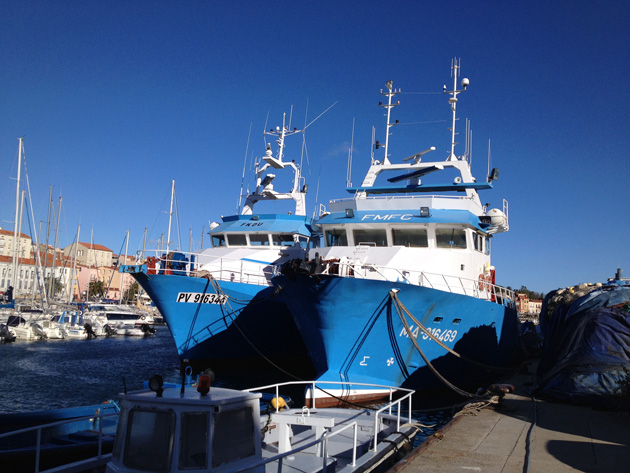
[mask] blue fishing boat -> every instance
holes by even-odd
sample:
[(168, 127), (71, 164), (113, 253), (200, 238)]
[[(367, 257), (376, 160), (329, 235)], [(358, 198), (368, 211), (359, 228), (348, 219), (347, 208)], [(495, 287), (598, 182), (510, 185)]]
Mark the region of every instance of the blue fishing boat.
[[(451, 150), (445, 160), (424, 161), (434, 146), (396, 162), (388, 155), (390, 128), (399, 122), (391, 122), (391, 110), (401, 102), (392, 100), (399, 92), (390, 80), (381, 94), (388, 100), (380, 105), (386, 109), (386, 136), (383, 159), (373, 159), (361, 186), (346, 188), (354, 197), (330, 201), (328, 210), (319, 216), (315, 224), (323, 233), (323, 247), (310, 251), (308, 261), (287, 262), (273, 281), (286, 300), (306, 343), (319, 380), (401, 386), (420, 391), (478, 383), (477, 372), (507, 366), (519, 350), (519, 323), (512, 291), (496, 285), (496, 272), (490, 261), (490, 243), (494, 236), (509, 229), (507, 200), (498, 209), (482, 204), (478, 191), (492, 188), (499, 171), (493, 168), (484, 181), (477, 181), (472, 174), (468, 149), (461, 157), (455, 154), (456, 98), (470, 85), (468, 79), (463, 78), (458, 91), (459, 61), (453, 61), (454, 86), (452, 91), (445, 90), (452, 113)], [(318, 396), (357, 399), (381, 397), (386, 389), (360, 387), (331, 390)]]
[[(275, 157), (270, 142), (262, 159), (255, 164), (256, 183), (255, 190), (247, 195), (240, 214), (222, 217), (222, 222), (209, 225), (212, 247), (195, 254), (170, 252), (158, 258), (148, 258), (145, 265), (121, 266), (121, 272), (130, 273), (148, 294), (162, 315), (172, 334), (182, 362), (196, 371), (211, 368), (216, 371), (235, 365), (244, 368), (260, 365), (274, 366), (284, 371), (293, 364), (304, 366), (308, 359), (304, 344), (281, 295), (277, 294), (271, 282), (274, 267), (296, 258), (304, 258), (309, 248), (315, 244), (310, 217), (306, 217), (305, 198), (307, 189), (295, 160), (284, 160), (285, 141), (289, 136), (301, 134), (303, 130), (291, 129), (284, 124), (264, 134), (275, 137), (278, 148)], [(292, 184), (288, 192), (275, 191), (273, 182), (276, 172), (292, 173)], [(286, 213), (254, 213), (254, 205), (264, 200), (278, 209), (290, 207)]]

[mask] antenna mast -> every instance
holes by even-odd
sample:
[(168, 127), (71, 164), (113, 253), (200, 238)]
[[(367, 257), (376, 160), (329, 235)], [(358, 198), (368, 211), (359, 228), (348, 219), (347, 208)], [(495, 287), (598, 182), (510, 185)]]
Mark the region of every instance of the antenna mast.
[(355, 123), (355, 118), (353, 118), (352, 136), (351, 140), (351, 144), (349, 150), (348, 156), (347, 173), (346, 185), (347, 187), (351, 187), (351, 177), (352, 165), (353, 143), (354, 139)]
[[(390, 164), (388, 157), (388, 144), (390, 133), (390, 128), (395, 125), (399, 123), (397, 119), (394, 123), (390, 123), (391, 109), (396, 106), (400, 104), (400, 100), (395, 103), (392, 103), (392, 97), (400, 93), (402, 91), (399, 89), (397, 90), (393, 88), (393, 81), (389, 80), (386, 84), (387, 92), (383, 92), (382, 88), (380, 94), (388, 97), (388, 104), (379, 103), (379, 106), (383, 107), (387, 109), (387, 120), (385, 148), (385, 152), (383, 162), (383, 164)], [(377, 141), (377, 148), (379, 147)]]
[(455, 137), (456, 133), (455, 129), (456, 119), (456, 111), (457, 95), (467, 90), (467, 86), (469, 85), (469, 80), (466, 78), (462, 79), (461, 83), (462, 89), (457, 91), (457, 79), (460, 75), (461, 61), (456, 58), (452, 59), (452, 76), (454, 79), (454, 83), (453, 90), (447, 91), (446, 85), (443, 86), (443, 93), (447, 93), (452, 96), (447, 100), (451, 104), (452, 116), (452, 129), (451, 127), (452, 134), (450, 155), (448, 160), (455, 160), (457, 159), (454, 152), (455, 144), (456, 146)]

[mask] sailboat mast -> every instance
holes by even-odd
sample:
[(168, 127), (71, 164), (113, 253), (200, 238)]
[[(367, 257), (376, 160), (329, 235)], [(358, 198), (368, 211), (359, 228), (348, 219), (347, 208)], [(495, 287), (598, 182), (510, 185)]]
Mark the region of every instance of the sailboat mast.
[(71, 282), (68, 291), (68, 304), (72, 303), (72, 298), (74, 286), (76, 266), (78, 248), (80, 232), (80, 223), (78, 226), (77, 234), (75, 242), (74, 255), (73, 265), (71, 277)]
[(171, 230), (171, 224), (173, 209), (173, 201), (175, 189), (175, 180), (172, 180), (172, 184), (171, 197), (169, 215), (169, 220), (167, 237), (166, 246), (166, 254), (168, 258)]
[(23, 144), (23, 138), (18, 138), (19, 142), (18, 159), (17, 175), (16, 194), (15, 207), (14, 230), (13, 253), (13, 273), (14, 299), (18, 292), (17, 260), (19, 242), (18, 237), (18, 216), (19, 210), (18, 210), (20, 195), (20, 181), (21, 167)]
[(53, 188), (54, 187), (50, 186), (49, 201), (48, 212), (47, 225), (45, 245), (44, 269), (44, 278), (48, 264), (48, 255), (49, 251), (48, 250), (50, 231), (50, 224), (52, 205), (52, 196)]
[(93, 227), (91, 230), (90, 246), (90, 250), (88, 258), (88, 281), (86, 293), (86, 301), (84, 302), (89, 302), (90, 291), (91, 269), (92, 258), (94, 257), (93, 244)]
[[(123, 297), (124, 284), (125, 276), (125, 272), (121, 273), (121, 281), (119, 305), (121, 305)], [(124, 260), (123, 264), (127, 264), (128, 245), (129, 239), (129, 230), (126, 231), (125, 244), (125, 251)]]
[[(49, 280), (49, 289), (48, 293), (50, 298), (54, 299), (56, 295), (57, 289), (57, 285), (53, 283), (55, 283), (55, 279), (56, 259), (57, 253), (56, 251), (58, 243), (58, 235), (60, 219), (60, 214), (62, 202), (62, 196), (59, 196), (59, 202), (57, 212), (57, 219), (55, 232), (55, 236), (53, 248), (53, 255), (51, 269), (51, 274)], [(59, 279), (61, 281), (61, 273)], [(53, 291), (53, 284), (54, 286), (54, 294)]]

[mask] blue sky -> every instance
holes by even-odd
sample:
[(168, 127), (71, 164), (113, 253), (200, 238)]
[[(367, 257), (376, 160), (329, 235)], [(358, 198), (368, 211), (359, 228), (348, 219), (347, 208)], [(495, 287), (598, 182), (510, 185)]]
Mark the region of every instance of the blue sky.
[(353, 184), (359, 184), (370, 162), (372, 126), (379, 140), (384, 141), (384, 118), (379, 91), (390, 78), (402, 92), (393, 116), (401, 125), (392, 129), (390, 149), (393, 161), (434, 145), (445, 158), (450, 147), (449, 110), (441, 85), (451, 86), (450, 67), (452, 57), (461, 57), (462, 75), (470, 79), (469, 90), (458, 98), (459, 132), (468, 117), (473, 131), (473, 172), (481, 180), (486, 174), (489, 139), (493, 166), (501, 170), (493, 191), (482, 191), (481, 200), (500, 208), (503, 197), (509, 201), (510, 232), (496, 236), (492, 248), (498, 283), (543, 292), (582, 282), (604, 281), (620, 267), (630, 276), (630, 206), (628, 202), (630, 171), (627, 155), (630, 64), (628, 60), (630, 5), (627, 1), (436, 2), (422, 1), (274, 1), (17, 1), (0, 3), (0, 163), (6, 169), (0, 182), (0, 226), (13, 230), (18, 137), (23, 136), (35, 225), (46, 227), (50, 186), (55, 207), (62, 196), (59, 237), (61, 247), (72, 243), (80, 224), (82, 242), (91, 240), (123, 254), (125, 234), (129, 230), (129, 255), (142, 249), (144, 228), (148, 228), (147, 248), (155, 248), (161, 234), (167, 234), (171, 181), (175, 180), (178, 211), (170, 239), (188, 251), (191, 230), (195, 247), (208, 223), (235, 212), (246, 158), (246, 182), (252, 182), (249, 162), (264, 153), (263, 128), (281, 125), (282, 113), (292, 113), (292, 125), (300, 127), (336, 104), (306, 130), (306, 156), (299, 137), (287, 143), (287, 157), (303, 163), (309, 212), (330, 199), (345, 197), (347, 159), (354, 121)]

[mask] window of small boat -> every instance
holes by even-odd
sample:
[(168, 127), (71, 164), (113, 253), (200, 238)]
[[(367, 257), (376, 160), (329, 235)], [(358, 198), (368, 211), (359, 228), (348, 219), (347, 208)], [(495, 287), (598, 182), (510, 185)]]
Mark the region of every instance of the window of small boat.
[(229, 246), (247, 246), (246, 234), (228, 234), (226, 235)]
[(206, 412), (186, 412), (181, 415), (180, 455), (179, 462), (179, 467), (182, 469), (192, 468), (196, 469), (200, 468), (207, 469), (207, 455), (208, 433), (209, 414)]
[(269, 235), (267, 234), (249, 234), (249, 239), (251, 247), (252, 246), (269, 246)]
[(157, 472), (170, 471), (174, 441), (175, 421), (175, 414), (171, 411), (162, 411), (133, 408), (129, 411), (126, 438), (126, 444), (123, 456), (123, 464), (128, 467), (143, 471)]
[(335, 246), (347, 246), (347, 237), (346, 230), (342, 228), (333, 228), (324, 232), (325, 236), (326, 246), (330, 247)]
[(221, 410), (213, 413), (212, 456), (212, 467), (216, 467), (224, 464), (233, 462), (240, 459), (249, 457), (256, 454), (256, 448), (255, 441), (256, 439), (253, 410), (252, 406), (244, 406), (237, 409)]
[(393, 244), (394, 246), (417, 247), (428, 247), (428, 237), (426, 228), (394, 228), (392, 230)]
[(466, 247), (466, 233), (464, 228), (436, 228), (436, 242), (438, 248), (465, 249)]
[(226, 246), (226, 242), (225, 235), (221, 234), (215, 234), (217, 235), (212, 235), (212, 245), (213, 247), (217, 247)]
[(357, 229), (353, 230), (353, 236), (355, 245), (365, 245), (372, 246), (383, 247), (387, 246), (387, 234), (386, 229)]

